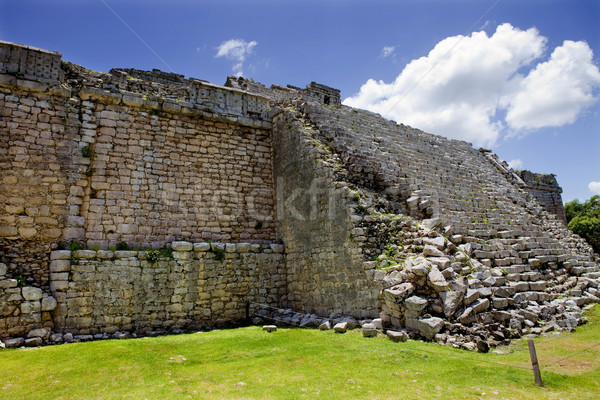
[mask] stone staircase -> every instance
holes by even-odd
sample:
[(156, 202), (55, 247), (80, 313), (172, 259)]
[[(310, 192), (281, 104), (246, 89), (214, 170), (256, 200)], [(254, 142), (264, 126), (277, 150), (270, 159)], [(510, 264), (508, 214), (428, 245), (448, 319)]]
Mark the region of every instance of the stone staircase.
[[(382, 284), (382, 316), (391, 325), (417, 330), (427, 318), (445, 318), (446, 324), (437, 341), (456, 343), (456, 335), (484, 338), (504, 338), (551, 329), (571, 328), (582, 321), (581, 306), (599, 300), (599, 258), (585, 241), (568, 230), (562, 221), (545, 211), (524, 188), (519, 177), (497, 160), (496, 156), (486, 150), (476, 150), (470, 144), (433, 135), (387, 120), (376, 114), (343, 106), (334, 108), (303, 101), (294, 101), (291, 107), (305, 126), (310, 126), (311, 134), (341, 162), (345, 173), (337, 176), (360, 193), (362, 205), (355, 210), (358, 228), (369, 231), (362, 245), (368, 271)], [(391, 230), (380, 216), (385, 215), (408, 215), (410, 220), (393, 238), (388, 237)], [(437, 256), (418, 253), (431, 237), (444, 238)], [(449, 292), (463, 292), (454, 313), (444, 312)], [(432, 291), (431, 272), (441, 276), (450, 289)], [(426, 277), (410, 272), (416, 256), (420, 256)], [(417, 307), (407, 300), (410, 294), (419, 298)]]

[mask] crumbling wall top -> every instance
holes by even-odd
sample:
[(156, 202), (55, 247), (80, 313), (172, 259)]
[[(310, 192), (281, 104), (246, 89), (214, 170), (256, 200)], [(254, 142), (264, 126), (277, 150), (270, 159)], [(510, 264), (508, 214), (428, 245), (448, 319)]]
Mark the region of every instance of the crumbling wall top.
[(521, 179), (525, 182), (527, 186), (538, 188), (542, 188), (549, 191), (555, 191), (561, 194), (562, 190), (558, 184), (556, 179), (556, 175), (552, 174), (546, 174), (536, 173), (526, 170), (522, 170), (518, 171), (514, 171), (521, 177)]
[(55, 82), (61, 82), (64, 78), (64, 74), (61, 68), (61, 60), (62, 54), (57, 52), (42, 49), (30, 46), (14, 43), (4, 41), (0, 41), (0, 73), (13, 75), (27, 79), (41, 80)]

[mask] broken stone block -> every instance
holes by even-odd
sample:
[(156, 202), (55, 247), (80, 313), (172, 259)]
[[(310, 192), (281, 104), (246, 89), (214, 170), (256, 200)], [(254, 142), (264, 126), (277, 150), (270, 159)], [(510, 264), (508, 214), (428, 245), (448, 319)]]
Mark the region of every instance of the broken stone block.
[(24, 338), (19, 337), (17, 338), (6, 339), (4, 342), (6, 348), (15, 348), (20, 347), (24, 344), (25, 340)]
[(433, 238), (423, 238), (423, 244), (432, 246), (439, 250), (443, 250), (445, 246), (445, 242), (444, 237), (440, 236)]
[(464, 292), (453, 291), (440, 292), (440, 297), (443, 303), (443, 311), (446, 317), (450, 317), (454, 315), (462, 303)]
[(465, 304), (469, 304), (473, 302), (479, 298), (480, 294), (478, 290), (472, 289), (468, 289), (464, 297), (464, 300)]
[(277, 328), (275, 325), (265, 325), (261, 328), (265, 331), (269, 333), (274, 332), (278, 329)]
[(437, 267), (433, 266), (427, 276), (429, 285), (437, 292), (442, 292), (447, 290), (448, 286), (447, 282), (442, 274)]
[(330, 330), (331, 328), (331, 324), (329, 320), (326, 320), (321, 323), (318, 328), (321, 330)]
[(397, 342), (406, 342), (409, 338), (408, 333), (404, 331), (396, 331), (388, 330), (386, 333), (387, 335), (392, 341)]
[(444, 257), (445, 255), (444, 253), (437, 248), (431, 245), (425, 245), (423, 252), (424, 255), (427, 256), (440, 257)]
[(38, 337), (32, 337), (34, 338), (29, 338), (25, 340), (24, 345), (27, 347), (34, 347), (41, 346), (43, 342), (42, 338)]
[(428, 300), (424, 298), (417, 296), (413, 296), (407, 299), (406, 299), (404, 304), (405, 306), (405, 316), (408, 318), (416, 318), (425, 308), (428, 304)]
[(486, 299), (479, 299), (473, 302), (468, 307), (472, 308), (475, 313), (479, 313), (489, 308), (490, 303), (489, 299), (485, 298)]
[(477, 351), (481, 353), (488, 353), (490, 348), (489, 344), (487, 341), (483, 340), (480, 340), (476, 343), (477, 347)]
[(428, 318), (419, 320), (418, 327), (420, 335), (429, 340), (433, 339), (433, 338), (444, 326), (444, 320), (440, 318), (435, 317)]
[(45, 338), (48, 336), (49, 332), (49, 330), (45, 328), (38, 328), (40, 329), (35, 329), (30, 331), (27, 336), (27, 338)]
[(340, 322), (336, 324), (335, 323), (334, 330), (337, 333), (344, 333), (347, 331), (348, 327), (348, 322), (347, 322), (343, 321), (345, 322)]
[(476, 322), (476, 315), (472, 308), (468, 307), (459, 317), (458, 319), (460, 323), (466, 325)]
[(376, 337), (377, 335), (377, 330), (374, 324), (370, 323), (364, 323), (362, 327), (362, 331), (363, 337)]

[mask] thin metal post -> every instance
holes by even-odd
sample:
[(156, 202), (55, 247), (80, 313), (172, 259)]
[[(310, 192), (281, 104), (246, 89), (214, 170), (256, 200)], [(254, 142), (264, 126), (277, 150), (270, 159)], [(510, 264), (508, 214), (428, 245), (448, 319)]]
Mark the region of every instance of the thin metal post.
[(536, 353), (534, 342), (533, 340), (529, 339), (528, 342), (529, 351), (532, 365), (536, 384), (541, 387), (543, 387), (544, 386), (542, 380)]

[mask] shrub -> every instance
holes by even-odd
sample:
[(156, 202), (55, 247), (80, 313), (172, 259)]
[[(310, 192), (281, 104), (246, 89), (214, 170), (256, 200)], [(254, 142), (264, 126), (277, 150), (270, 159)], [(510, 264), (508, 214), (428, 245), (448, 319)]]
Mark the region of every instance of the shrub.
[(215, 260), (217, 261), (221, 261), (225, 259), (225, 250), (217, 247), (218, 248), (216, 248), (212, 250), (215, 255)]

